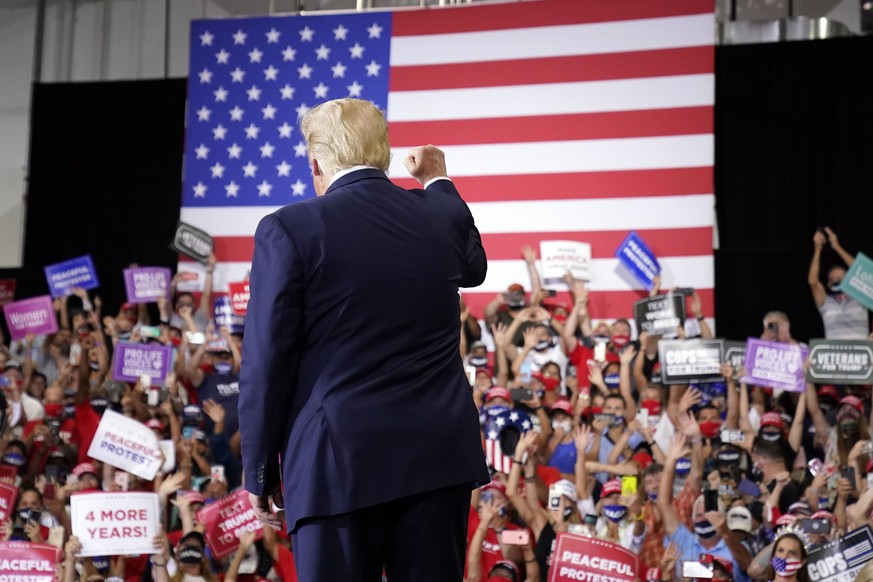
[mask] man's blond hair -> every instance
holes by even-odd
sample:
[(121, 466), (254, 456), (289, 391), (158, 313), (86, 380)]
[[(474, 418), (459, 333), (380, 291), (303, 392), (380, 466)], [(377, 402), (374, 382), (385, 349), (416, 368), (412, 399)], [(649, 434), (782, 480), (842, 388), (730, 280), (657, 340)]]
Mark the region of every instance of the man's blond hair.
[(307, 143), (310, 158), (318, 161), (319, 169), (329, 178), (339, 171), (358, 165), (373, 166), (387, 172), (390, 161), (390, 150), (387, 127), (387, 123), (381, 111), (369, 101), (347, 98), (325, 102), (315, 107), (305, 114), (300, 124), (302, 134)]

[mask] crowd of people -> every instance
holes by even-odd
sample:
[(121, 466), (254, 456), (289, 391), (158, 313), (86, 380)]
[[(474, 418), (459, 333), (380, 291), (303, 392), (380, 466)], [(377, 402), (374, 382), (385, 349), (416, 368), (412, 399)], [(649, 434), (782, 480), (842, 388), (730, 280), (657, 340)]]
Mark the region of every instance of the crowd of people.
[[(541, 287), (532, 249), (522, 250), (531, 278), (529, 291), (518, 283), (499, 295), (478, 315), (461, 305), (460, 357), (469, 375), (492, 481), (471, 494), (465, 576), (467, 581), (547, 581), (558, 535), (566, 532), (613, 542), (639, 555), (638, 580), (680, 580), (685, 562), (702, 563), (716, 580), (808, 580), (806, 558), (811, 550), (871, 522), (873, 499), (870, 385), (807, 385), (804, 392), (782, 392), (741, 382), (745, 370), (722, 364), (723, 381), (692, 385), (663, 385), (658, 358), (658, 336), (634, 333), (630, 320), (600, 321), (589, 311), (587, 285), (567, 275), (568, 299), (549, 296)], [(0, 531), (0, 539), (50, 543), (64, 549), (59, 578), (95, 582), (115, 578), (183, 582), (267, 578), (289, 582), (296, 580), (287, 534), (265, 526), (261, 540), (244, 533), (237, 551), (218, 560), (206, 540), (197, 512), (237, 490), (242, 482), (237, 407), (242, 335), (216, 325), (212, 317), (212, 257), (201, 295), (174, 291), (154, 306), (126, 304), (114, 315), (103, 314), (100, 297), (79, 289), (55, 301), (59, 332), (1, 344), (0, 360), (7, 421), (0, 439), (0, 464), (13, 468), (5, 480), (19, 488), (18, 500)], [(81, 541), (71, 531), (69, 498), (84, 491), (153, 491), (159, 496), (162, 531), (154, 538), (155, 554), (80, 558)], [(138, 421), (175, 446), (176, 467), (149, 482), (87, 456), (101, 417), (108, 408)], [(829, 339), (871, 339), (867, 310), (840, 290), (844, 265), (821, 271), (821, 249), (829, 244), (848, 266), (852, 260), (832, 231), (816, 232), (808, 282)], [(174, 364), (156, 400), (149, 400), (147, 386), (116, 381), (111, 371), (118, 342), (158, 343), (175, 348)], [(714, 338), (696, 294), (689, 295), (687, 323), (674, 331), (677, 338)], [(763, 316), (762, 339), (794, 344), (788, 315), (774, 310)]]

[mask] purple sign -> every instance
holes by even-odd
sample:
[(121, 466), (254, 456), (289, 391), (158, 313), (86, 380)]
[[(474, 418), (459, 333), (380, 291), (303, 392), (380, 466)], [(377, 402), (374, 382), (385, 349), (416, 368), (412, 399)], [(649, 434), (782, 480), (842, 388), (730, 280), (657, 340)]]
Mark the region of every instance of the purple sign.
[(152, 344), (143, 344), (119, 342), (115, 349), (115, 359), (113, 371), (113, 380), (135, 383), (140, 380), (141, 376), (146, 375), (151, 377), (153, 385), (164, 385), (167, 374), (170, 372), (172, 364), (172, 348), (167, 346)]
[(790, 344), (767, 341), (748, 337), (744, 364), (747, 374), (741, 378), (741, 382), (759, 386), (766, 386), (792, 392), (803, 392), (805, 388), (805, 373), (804, 364), (807, 358), (808, 348), (797, 344)]
[(72, 287), (79, 287), (87, 290), (97, 288), (99, 284), (96, 272), (90, 254), (59, 263), (43, 267), (52, 297), (59, 297), (70, 294)]
[(131, 268), (123, 270), (128, 303), (147, 303), (154, 302), (160, 297), (169, 298), (171, 276), (170, 269), (162, 267), (143, 267), (139, 268)]
[(244, 326), (245, 317), (234, 313), (231, 298), (227, 296), (223, 296), (213, 300), (213, 315), (216, 327), (228, 327), (230, 334), (243, 334)]
[(30, 333), (37, 335), (53, 333), (59, 330), (52, 304), (52, 298), (46, 295), (8, 303), (3, 308), (7, 324), (12, 340), (20, 340)]

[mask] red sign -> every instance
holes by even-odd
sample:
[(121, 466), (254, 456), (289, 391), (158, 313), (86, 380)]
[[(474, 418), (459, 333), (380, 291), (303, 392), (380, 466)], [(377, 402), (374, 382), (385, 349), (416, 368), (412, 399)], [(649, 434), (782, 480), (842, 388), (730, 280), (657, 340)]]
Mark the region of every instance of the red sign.
[(239, 545), (239, 537), (246, 531), (256, 531), (256, 539), (260, 539), (262, 535), (263, 523), (257, 518), (249, 500), (249, 492), (241, 490), (205, 507), (197, 513), (197, 519), (206, 526), (205, 537), (216, 558), (221, 558), (234, 552)]
[(16, 281), (15, 279), (0, 279), (0, 305), (4, 305), (14, 300)]
[(0, 485), (0, 523), (5, 522), (14, 509), (14, 505), (18, 494), (18, 488), (13, 485), (3, 482)]
[(31, 582), (51, 582), (56, 579), (56, 566), (61, 556), (61, 550), (53, 545), (24, 542), (0, 542), (0, 580), (27, 580)]
[(638, 568), (638, 559), (637, 555), (621, 546), (613, 543), (589, 537), (565, 533), (558, 534), (548, 582), (568, 582), (582, 580), (609, 580), (613, 582), (634, 582)]
[(230, 298), (233, 312), (238, 315), (245, 315), (247, 310), (247, 306), (250, 296), (249, 280), (233, 283), (228, 284)]
[(15, 479), (17, 475), (17, 468), (11, 465), (0, 464), (0, 483), (6, 483), (12, 485), (15, 483)]

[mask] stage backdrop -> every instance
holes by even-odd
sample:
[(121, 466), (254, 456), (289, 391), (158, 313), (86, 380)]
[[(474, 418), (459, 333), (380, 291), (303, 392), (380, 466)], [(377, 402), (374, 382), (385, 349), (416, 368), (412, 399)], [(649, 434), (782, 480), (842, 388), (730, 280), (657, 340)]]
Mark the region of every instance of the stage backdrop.
[[(279, 206), (314, 196), (304, 144), (297, 128), (298, 117), (324, 100), (348, 96), (368, 99), (387, 111), (393, 155), (389, 176), (405, 187), (417, 186), (401, 164), (409, 147), (431, 142), (445, 149), (449, 174), (470, 206), (489, 256), (489, 270), (484, 285), (463, 294), (475, 313), (515, 281), (531, 289), (520, 248), (526, 244), (538, 249), (540, 240), (578, 240), (592, 244), (591, 312), (598, 318), (630, 317), (633, 301), (645, 295), (615, 259), (615, 251), (630, 230), (636, 230), (660, 259), (665, 286), (692, 286), (700, 291), (706, 316), (713, 316), (713, 187), (714, 17), (711, 3), (698, 0), (630, 0), (623, 2), (545, 0), (541, 1), (442, 9), (195, 21), (192, 25), (186, 153), (182, 219), (215, 235), (218, 263), (215, 281), (220, 288), (246, 277), (253, 251), (252, 237), (259, 219)], [(203, 270), (199, 264), (183, 260), (180, 270)], [(389, 293), (392, 281), (380, 281)]]

